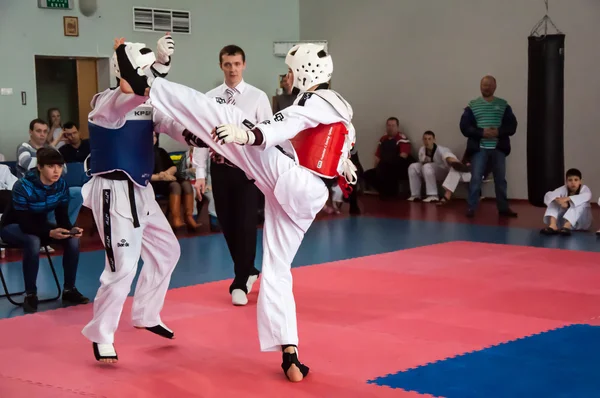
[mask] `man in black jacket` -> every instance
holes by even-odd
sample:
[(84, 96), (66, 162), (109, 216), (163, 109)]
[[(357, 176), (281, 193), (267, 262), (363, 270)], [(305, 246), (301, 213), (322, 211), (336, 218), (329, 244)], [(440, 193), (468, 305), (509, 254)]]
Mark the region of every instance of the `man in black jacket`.
[[(37, 168), (31, 170), (21, 179), (14, 184), (12, 192), (12, 204), (2, 217), (0, 236), (4, 242), (23, 248), (23, 270), (26, 294), (23, 307), (25, 312), (37, 312), (38, 303), (36, 281), (39, 268), (39, 256), (40, 248), (51, 243), (62, 245), (64, 250), (63, 260), (64, 280), (63, 302), (71, 304), (84, 304), (90, 301), (75, 288), (75, 282), (79, 256), (79, 238), (84, 230), (71, 224), (68, 215), (69, 190), (62, 176), (64, 160), (61, 154), (53, 148), (42, 148), (37, 151)], [(48, 223), (48, 214), (55, 211), (58, 226)]]
[(491, 76), (485, 76), (480, 82), (481, 96), (469, 102), (463, 113), (460, 122), (460, 128), (463, 135), (468, 138), (467, 145), (467, 156), (471, 157), (472, 173), (469, 191), (467, 217), (473, 217), (481, 195), (481, 186), (486, 166), (490, 162), (494, 178), (497, 206), (500, 216), (507, 217), (514, 217), (518, 215), (510, 209), (507, 196), (506, 167), (506, 158), (510, 153), (511, 149), (510, 142), (510, 137), (516, 133), (517, 121), (512, 109), (504, 99), (494, 96), (496, 88), (496, 79)]

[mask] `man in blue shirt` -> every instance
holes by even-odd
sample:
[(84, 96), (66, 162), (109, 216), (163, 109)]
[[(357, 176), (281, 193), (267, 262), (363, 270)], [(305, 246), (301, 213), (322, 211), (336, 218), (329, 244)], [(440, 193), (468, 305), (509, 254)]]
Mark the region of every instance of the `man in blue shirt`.
[[(27, 172), (24, 177), (14, 184), (12, 192), (12, 203), (8, 210), (4, 213), (0, 222), (1, 229), (0, 236), (4, 242), (23, 248), (23, 270), (26, 295), (23, 307), (25, 312), (37, 312), (38, 303), (36, 281), (39, 268), (39, 253), (41, 247), (50, 244), (59, 244), (63, 246), (64, 291), (62, 296), (63, 302), (71, 304), (84, 304), (90, 301), (75, 288), (75, 282), (79, 256), (79, 240), (84, 230), (72, 225), (68, 216), (69, 190), (62, 176), (64, 160), (61, 154), (53, 148), (42, 148), (37, 151), (37, 167)], [(49, 224), (48, 213), (55, 211), (57, 225)]]

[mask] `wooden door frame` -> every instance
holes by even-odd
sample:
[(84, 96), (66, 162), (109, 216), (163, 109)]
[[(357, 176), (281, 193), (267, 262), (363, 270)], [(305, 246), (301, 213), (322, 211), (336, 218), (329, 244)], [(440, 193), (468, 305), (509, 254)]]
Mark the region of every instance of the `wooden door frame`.
[[(85, 139), (89, 137), (88, 125), (87, 124), (88, 116), (92, 109), (91, 106), (91, 101), (93, 97), (98, 91), (98, 62), (96, 58), (76, 58), (77, 84), (77, 94), (79, 114), (79, 131), (82, 139)], [(87, 79), (93, 79), (92, 83)], [(90, 87), (90, 83), (94, 84)]]

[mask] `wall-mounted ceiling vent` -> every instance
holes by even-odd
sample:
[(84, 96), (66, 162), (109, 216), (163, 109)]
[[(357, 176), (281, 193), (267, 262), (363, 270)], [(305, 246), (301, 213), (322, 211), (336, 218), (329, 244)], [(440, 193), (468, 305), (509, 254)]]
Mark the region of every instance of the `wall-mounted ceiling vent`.
[(167, 32), (183, 34), (191, 34), (191, 13), (187, 11), (163, 9), (140, 7), (133, 7), (133, 31), (156, 32)]

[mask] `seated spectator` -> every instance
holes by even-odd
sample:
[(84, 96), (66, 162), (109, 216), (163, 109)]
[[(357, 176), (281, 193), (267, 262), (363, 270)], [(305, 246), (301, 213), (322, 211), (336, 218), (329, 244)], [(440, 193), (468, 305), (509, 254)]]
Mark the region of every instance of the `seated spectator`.
[[(446, 158), (450, 165), (449, 171), (442, 185), (445, 191), (445, 192), (439, 203), (437, 203), (438, 206), (443, 205), (450, 201), (451, 198), (459, 183), (460, 182), (470, 183), (471, 177), (470, 168), (471, 164), (467, 156), (466, 150), (461, 161), (452, 157)], [(484, 174), (484, 178), (492, 171), (488, 169)]]
[(88, 138), (82, 140), (76, 124), (72, 122), (68, 122), (63, 125), (64, 132), (64, 136), (66, 144), (59, 149), (64, 158), (66, 163), (83, 163), (90, 154), (90, 146)]
[[(192, 164), (196, 171), (196, 179), (194, 182), (194, 187), (196, 190), (196, 198), (202, 198), (203, 203), (207, 199), (208, 209), (208, 218), (211, 232), (221, 232), (221, 228), (217, 214), (214, 197), (212, 189), (212, 179), (210, 171), (210, 156), (208, 156), (208, 148), (195, 148), (192, 152)], [(205, 155), (201, 154), (201, 151), (206, 151)], [(200, 214), (200, 209), (198, 209), (198, 214)], [(199, 164), (195, 163), (197, 162), (202, 162)]]
[(37, 162), (36, 153), (38, 149), (49, 146), (51, 146), (45, 142), (48, 136), (48, 124), (41, 119), (35, 119), (30, 122), (29, 129), (29, 141), (20, 144), (17, 148), (16, 176), (20, 179), (31, 169), (36, 168)]
[[(35, 119), (30, 122), (29, 131), (30, 140), (27, 142), (20, 144), (17, 149), (17, 160), (16, 169), (18, 178), (22, 178), (29, 170), (37, 168), (37, 150), (44, 147), (53, 148), (45, 142), (48, 135), (48, 124), (44, 121), (40, 119)], [(81, 191), (81, 187), (69, 187), (69, 205), (68, 214), (72, 224), (75, 224), (83, 202)], [(50, 222), (55, 222), (53, 213), (49, 213)], [(65, 167), (62, 171), (66, 171)]]
[(582, 185), (582, 173), (577, 169), (569, 169), (566, 173), (566, 184), (552, 191), (546, 193), (544, 197), (544, 202), (547, 206), (543, 221), (548, 226), (540, 231), (542, 234), (551, 235), (559, 233), (565, 236), (571, 235), (571, 230), (588, 230), (591, 226), (593, 219), (590, 202), (592, 197), (592, 193), (586, 185)]
[(5, 165), (0, 165), (0, 214), (3, 214), (10, 205), (12, 198), (12, 190), (14, 185), (18, 180), (11, 172), (10, 168)]
[(208, 154), (208, 148), (195, 148), (192, 152), (192, 164), (194, 167), (196, 172), (194, 185), (197, 198), (206, 198), (208, 201), (208, 207), (209, 223), (211, 232), (221, 232), (221, 228), (217, 216), (212, 188), (212, 179), (210, 170), (211, 166), (211, 158)]
[(47, 122), (49, 126), (49, 132), (47, 136), (46, 144), (53, 147), (58, 150), (65, 145), (66, 141), (64, 135), (64, 131), (63, 126), (61, 122), (61, 114), (59, 108), (50, 108), (47, 112)]
[(398, 119), (394, 117), (390, 117), (386, 123), (386, 134), (380, 139), (375, 156), (375, 168), (365, 171), (365, 179), (368, 184), (376, 189), (383, 198), (397, 196), (400, 181), (406, 181), (408, 178), (408, 166), (415, 161), (411, 154), (411, 145), (408, 137), (399, 131), (399, 123)]
[[(41, 148), (36, 155), (38, 163), (36, 169), (30, 171), (21, 179), (15, 183), (12, 192), (12, 204), (3, 215), (0, 224), (0, 237), (7, 244), (23, 247), (23, 271), (26, 295), (23, 306), (25, 313), (37, 312), (38, 304), (36, 281), (39, 267), (39, 253), (42, 246), (53, 243), (62, 245), (64, 250), (63, 260), (64, 280), (63, 302), (73, 304), (84, 304), (90, 301), (75, 288), (76, 276), (79, 258), (79, 240), (84, 230), (72, 225), (68, 217), (68, 207), (69, 197), (66, 184), (61, 176), (64, 160), (58, 151), (52, 148)], [(52, 211), (56, 211), (57, 225), (53, 225), (48, 222), (48, 213)]]
[[(196, 180), (196, 168), (193, 163), (193, 157), (194, 150), (199, 148), (190, 147), (177, 165), (177, 179), (184, 181), (189, 181), (192, 186), (195, 186)], [(199, 220), (200, 213), (204, 205), (210, 204), (212, 196), (211, 192), (207, 190), (205, 183), (196, 195), (196, 221), (199, 227), (203, 224)]]
[(422, 136), (423, 145), (420, 149), (418, 155), (419, 161), (410, 165), (408, 170), (411, 194), (409, 201), (421, 200), (422, 179), (425, 181), (427, 198), (422, 201), (427, 202), (436, 202), (439, 200), (438, 193), (438, 183), (445, 179), (452, 163), (460, 163), (454, 154), (447, 148), (442, 146), (438, 146), (435, 141), (435, 134), (431, 131), (426, 131)]
[[(178, 229), (186, 225), (190, 229), (194, 231), (199, 228), (193, 216), (194, 202), (193, 188), (190, 182), (176, 177), (177, 169), (173, 161), (165, 150), (158, 145), (158, 134), (154, 134), (155, 161), (154, 172), (151, 178), (151, 184), (154, 190), (155, 194), (164, 196), (169, 198), (169, 204), (170, 224), (173, 229)], [(184, 208), (184, 216), (185, 224), (182, 220), (181, 213), (182, 192), (183, 192)]]

